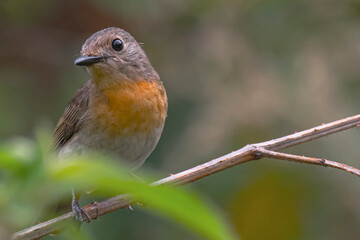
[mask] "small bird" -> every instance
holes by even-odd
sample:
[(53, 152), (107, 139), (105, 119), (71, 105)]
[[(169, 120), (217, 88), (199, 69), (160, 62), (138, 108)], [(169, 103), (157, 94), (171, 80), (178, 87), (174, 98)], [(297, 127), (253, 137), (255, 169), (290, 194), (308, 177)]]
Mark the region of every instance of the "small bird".
[[(135, 39), (129, 33), (122, 29), (114, 27), (110, 27), (96, 32), (86, 40), (82, 47), (80, 56), (75, 60), (74, 65), (84, 66), (90, 75), (90, 79), (82, 87), (78, 89), (74, 96), (67, 106), (54, 131), (53, 138), (53, 150), (62, 156), (81, 152), (83, 150), (93, 150), (114, 155), (125, 162), (130, 167), (134, 169), (141, 166), (156, 146), (162, 133), (167, 114), (168, 102), (166, 92), (158, 74), (154, 69), (144, 51)], [(72, 195), (72, 210), (76, 220), (89, 222), (91, 219), (79, 205), (78, 199), (73, 190)]]

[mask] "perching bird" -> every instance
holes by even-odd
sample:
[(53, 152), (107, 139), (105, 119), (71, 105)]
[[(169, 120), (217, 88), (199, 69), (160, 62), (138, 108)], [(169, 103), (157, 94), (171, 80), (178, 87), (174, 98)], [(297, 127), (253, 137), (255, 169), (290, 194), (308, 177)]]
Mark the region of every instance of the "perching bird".
[[(53, 148), (60, 155), (72, 154), (88, 149), (112, 154), (123, 160), (133, 169), (141, 166), (156, 146), (162, 133), (167, 112), (168, 103), (165, 89), (157, 73), (152, 66), (144, 51), (135, 39), (127, 32), (120, 28), (112, 27), (95, 33), (86, 40), (82, 47), (81, 56), (74, 61), (75, 65), (84, 66), (90, 75), (90, 79), (78, 90), (66, 108), (55, 129), (53, 139)], [(87, 222), (91, 220), (87, 214), (79, 205), (78, 200), (73, 191), (72, 209), (77, 220)]]

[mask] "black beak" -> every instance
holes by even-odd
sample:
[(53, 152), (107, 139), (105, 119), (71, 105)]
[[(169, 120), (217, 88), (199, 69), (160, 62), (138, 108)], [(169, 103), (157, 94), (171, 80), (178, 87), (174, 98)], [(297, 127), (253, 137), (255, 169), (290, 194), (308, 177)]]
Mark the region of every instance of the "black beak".
[(109, 57), (107, 56), (94, 56), (85, 55), (78, 57), (74, 62), (75, 65), (82, 66), (89, 66), (96, 63), (100, 62), (105, 59)]

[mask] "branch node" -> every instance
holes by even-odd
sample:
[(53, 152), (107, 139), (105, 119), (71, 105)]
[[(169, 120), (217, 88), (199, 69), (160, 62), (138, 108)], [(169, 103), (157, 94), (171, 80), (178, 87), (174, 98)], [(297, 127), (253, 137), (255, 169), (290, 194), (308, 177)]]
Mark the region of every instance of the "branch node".
[(259, 160), (263, 158), (263, 155), (261, 151), (257, 150), (255, 150), (254, 153), (253, 157), (254, 155), (254, 160)]
[(255, 144), (250, 144), (246, 145), (243, 149), (246, 151), (247, 151), (252, 154), (252, 160), (258, 160), (263, 158), (264, 157), (263, 152), (263, 147), (260, 147)]
[(326, 167), (328, 166), (324, 163), (326, 163), (326, 159), (322, 158), (321, 157), (320, 163), (321, 165)]
[(85, 206), (85, 208), (88, 207), (94, 207), (96, 210), (96, 216), (92, 218), (94, 219), (98, 219), (100, 215), (99, 213), (98, 202), (94, 201), (92, 202), (91, 203), (91, 204), (87, 206)]

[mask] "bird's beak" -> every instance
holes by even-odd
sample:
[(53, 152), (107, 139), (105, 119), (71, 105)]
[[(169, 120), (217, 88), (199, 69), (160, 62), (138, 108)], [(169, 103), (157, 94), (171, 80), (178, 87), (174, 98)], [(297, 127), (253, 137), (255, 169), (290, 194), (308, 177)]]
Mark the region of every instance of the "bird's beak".
[(109, 57), (107, 56), (95, 56), (83, 55), (79, 57), (74, 61), (75, 66), (76, 65), (81, 66), (89, 66), (102, 61), (107, 58)]

